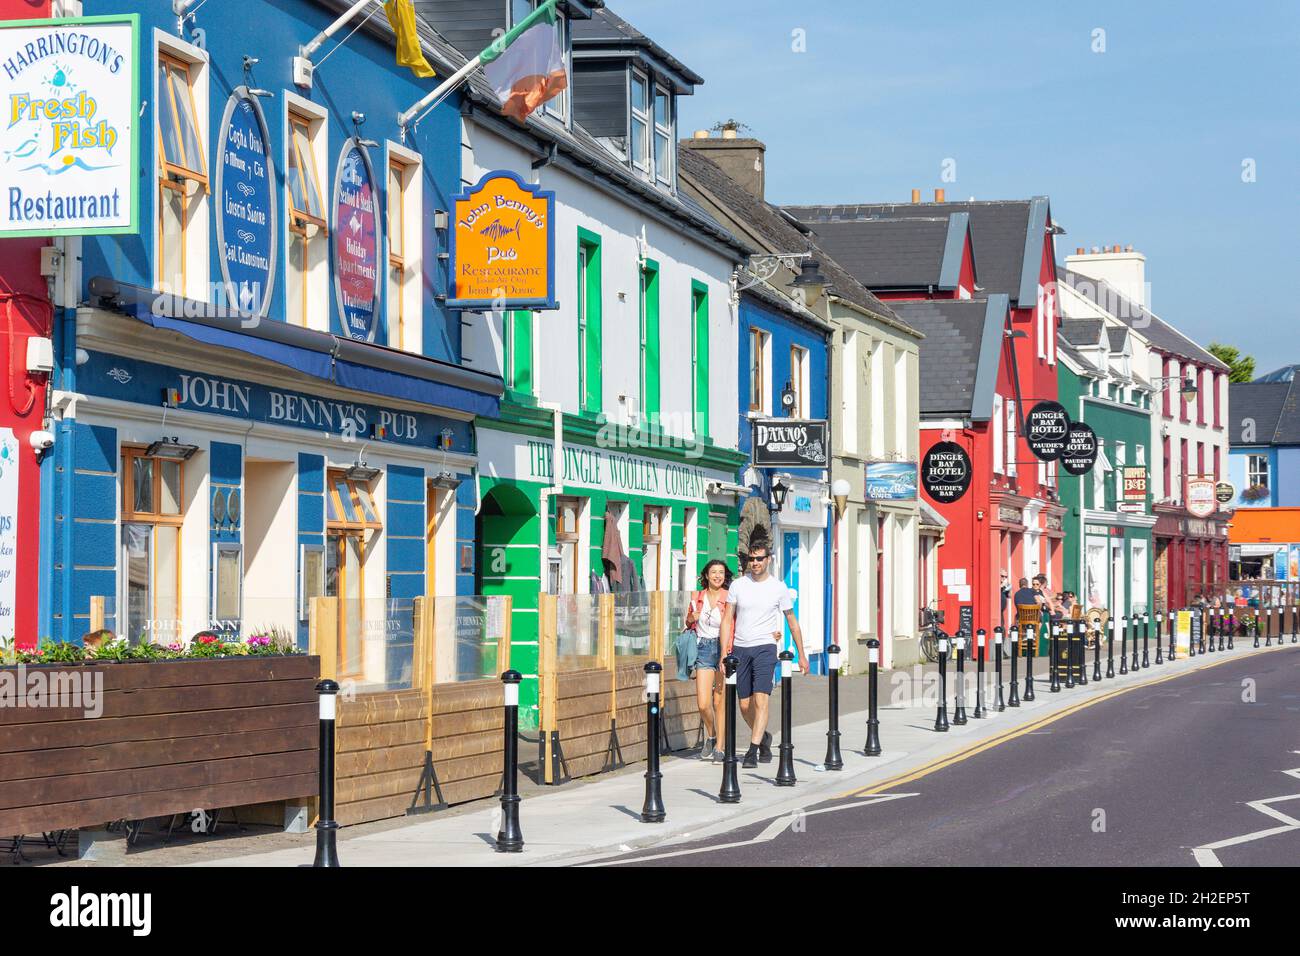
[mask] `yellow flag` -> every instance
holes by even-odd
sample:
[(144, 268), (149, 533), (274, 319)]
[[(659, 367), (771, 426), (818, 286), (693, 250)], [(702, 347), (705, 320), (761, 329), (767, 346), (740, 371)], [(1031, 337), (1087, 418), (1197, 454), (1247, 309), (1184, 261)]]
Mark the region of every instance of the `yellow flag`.
[(385, 0), (384, 9), (390, 25), (396, 35), (397, 65), (409, 67), (417, 77), (426, 78), (434, 76), (435, 72), (429, 65), (422, 52), (418, 37), (412, 0)]

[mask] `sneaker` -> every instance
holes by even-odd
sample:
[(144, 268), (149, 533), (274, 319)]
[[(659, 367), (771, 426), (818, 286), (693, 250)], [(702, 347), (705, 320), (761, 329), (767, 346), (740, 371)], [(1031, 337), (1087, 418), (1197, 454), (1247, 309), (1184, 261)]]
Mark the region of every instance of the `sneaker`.
[(704, 760), (712, 760), (715, 752), (716, 738), (706, 738), (704, 743), (700, 750), (699, 759)]
[(770, 763), (772, 760), (772, 753), (771, 748), (772, 736), (770, 732), (765, 732), (761, 742), (758, 746), (759, 755), (758, 760), (763, 763)]
[(756, 745), (751, 744), (744, 757), (742, 763), (742, 768), (756, 768), (758, 764), (758, 757), (759, 749)]

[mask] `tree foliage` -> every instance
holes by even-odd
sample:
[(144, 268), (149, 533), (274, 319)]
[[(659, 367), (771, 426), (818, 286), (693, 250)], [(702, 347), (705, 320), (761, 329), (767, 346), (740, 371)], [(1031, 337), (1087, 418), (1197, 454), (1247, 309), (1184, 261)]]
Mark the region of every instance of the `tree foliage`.
[(1237, 347), (1219, 343), (1211, 343), (1208, 347), (1209, 352), (1229, 366), (1231, 383), (1243, 383), (1252, 381), (1255, 376), (1255, 360), (1253, 356), (1243, 355)]

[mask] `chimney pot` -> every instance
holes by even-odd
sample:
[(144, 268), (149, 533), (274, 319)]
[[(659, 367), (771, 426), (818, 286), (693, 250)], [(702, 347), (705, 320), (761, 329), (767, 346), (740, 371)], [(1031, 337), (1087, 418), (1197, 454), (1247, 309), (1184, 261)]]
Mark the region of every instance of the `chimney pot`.
[(722, 138), (724, 139), (733, 140), (737, 138), (737, 132), (735, 128), (727, 127), (722, 130)]
[(1081, 256), (1085, 254), (1085, 247), (1076, 247), (1076, 255)]
[(1134, 251), (1134, 247), (1132, 244), (1129, 244), (1125, 247), (1125, 251), (1131, 253)]
[(1095, 255), (1099, 254), (1100, 250), (1098, 246), (1095, 245), (1091, 247), (1091, 254)]
[(921, 190), (914, 188), (911, 192), (911, 202), (915, 204), (920, 202)]
[(1121, 247), (1119, 244), (1115, 244), (1112, 249), (1111, 252), (1117, 254), (1121, 252)]
[(945, 190), (942, 188), (936, 188), (934, 191), (934, 201), (937, 203), (941, 203), (945, 202)]
[(710, 138), (710, 132), (706, 129), (702, 129), (694, 131), (693, 138), (698, 140), (701, 139), (706, 139)]

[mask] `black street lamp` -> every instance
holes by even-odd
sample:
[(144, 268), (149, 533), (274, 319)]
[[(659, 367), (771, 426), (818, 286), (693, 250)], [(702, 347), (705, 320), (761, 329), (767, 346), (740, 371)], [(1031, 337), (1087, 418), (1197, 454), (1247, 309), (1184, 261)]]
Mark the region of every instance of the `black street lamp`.
[(780, 512), (783, 508), (785, 502), (790, 488), (779, 477), (770, 485), (769, 500), (769, 510), (773, 512)]

